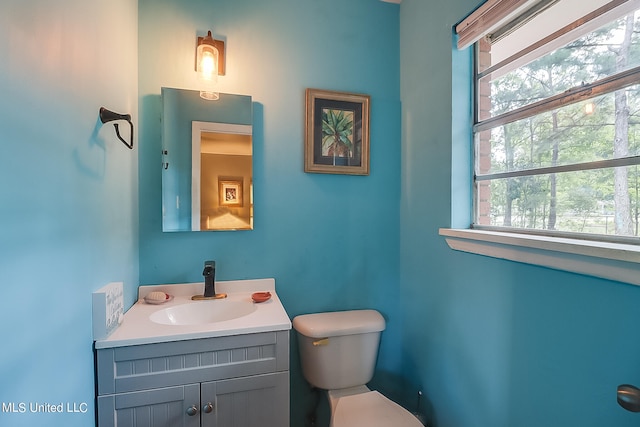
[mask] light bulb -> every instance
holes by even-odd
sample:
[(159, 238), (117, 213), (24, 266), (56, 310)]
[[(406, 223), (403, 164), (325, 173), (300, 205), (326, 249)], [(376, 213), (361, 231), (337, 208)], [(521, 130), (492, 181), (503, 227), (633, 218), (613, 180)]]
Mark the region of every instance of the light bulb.
[(586, 114), (589, 115), (593, 114), (595, 111), (595, 104), (592, 102), (587, 102), (584, 107), (585, 111)]
[(205, 51), (203, 54), (201, 61), (201, 71), (203, 79), (212, 80), (217, 70), (215, 65), (214, 56), (211, 52)]

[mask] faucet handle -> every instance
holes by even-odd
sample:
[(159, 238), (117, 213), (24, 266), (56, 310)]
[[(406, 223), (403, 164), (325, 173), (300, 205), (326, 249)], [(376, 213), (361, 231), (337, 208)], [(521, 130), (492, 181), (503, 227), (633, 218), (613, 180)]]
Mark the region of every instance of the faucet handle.
[(215, 270), (215, 261), (205, 261), (204, 265), (203, 276), (209, 276), (213, 274)]

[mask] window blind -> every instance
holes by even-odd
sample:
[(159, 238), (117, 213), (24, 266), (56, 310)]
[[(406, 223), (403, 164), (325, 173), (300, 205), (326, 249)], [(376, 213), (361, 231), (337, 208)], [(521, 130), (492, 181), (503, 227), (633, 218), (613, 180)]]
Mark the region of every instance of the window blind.
[(473, 12), (456, 26), (455, 30), (458, 35), (458, 48), (463, 49), (473, 44), (486, 34), (490, 33), (502, 27), (512, 20), (521, 15), (528, 9), (539, 3), (540, 0), (487, 0)]
[[(492, 42), (532, 19), (560, 0), (487, 0), (468, 16), (455, 26), (455, 31), (459, 38), (457, 44), (458, 49), (463, 49), (473, 44), (485, 35), (489, 35)], [(639, 0), (612, 0), (589, 15), (568, 25), (562, 33), (553, 35), (556, 37), (583, 25), (582, 32), (588, 32), (615, 16), (622, 16), (627, 13), (638, 8)], [(593, 19), (594, 15), (598, 19)]]

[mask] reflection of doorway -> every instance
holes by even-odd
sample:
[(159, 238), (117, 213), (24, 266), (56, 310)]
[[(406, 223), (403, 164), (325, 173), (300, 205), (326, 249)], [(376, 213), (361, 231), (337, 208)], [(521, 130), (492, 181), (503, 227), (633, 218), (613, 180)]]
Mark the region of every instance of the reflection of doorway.
[(248, 125), (236, 125), (193, 121), (192, 126), (192, 230), (215, 230), (252, 229), (252, 198), (250, 192), (250, 185), (252, 181), (252, 127)]

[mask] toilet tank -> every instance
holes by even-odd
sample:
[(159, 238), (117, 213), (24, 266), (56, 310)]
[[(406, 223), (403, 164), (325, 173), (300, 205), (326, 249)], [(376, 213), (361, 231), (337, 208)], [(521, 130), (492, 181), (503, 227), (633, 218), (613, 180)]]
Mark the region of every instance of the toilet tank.
[(312, 385), (321, 389), (332, 390), (364, 385), (370, 381), (373, 375), (376, 362), (381, 331), (385, 330), (385, 321), (381, 314), (374, 310), (354, 310), (350, 311), (332, 312), (302, 315), (293, 318), (293, 327), (298, 333), (298, 345), (304, 377)]

